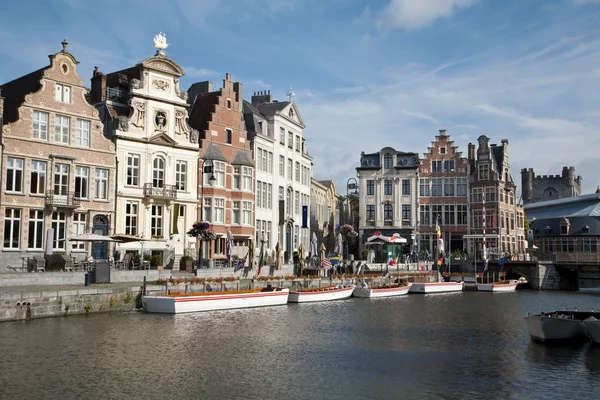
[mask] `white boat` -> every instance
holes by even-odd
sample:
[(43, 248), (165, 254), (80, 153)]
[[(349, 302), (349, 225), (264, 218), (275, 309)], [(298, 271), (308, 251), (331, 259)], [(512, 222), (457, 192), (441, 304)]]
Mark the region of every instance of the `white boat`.
[(287, 304), (289, 293), (289, 289), (283, 289), (276, 288), (272, 289), (260, 289), (235, 291), (213, 292), (190, 294), (177, 294), (150, 296), (143, 296), (143, 306), (145, 311), (151, 313), (159, 313), (176, 314), (180, 313), (234, 309), (282, 305)]
[(354, 289), (354, 285), (345, 287), (343, 286), (331, 286), (319, 288), (314, 288), (295, 291), (290, 291), (288, 301), (294, 303), (315, 302), (337, 300), (346, 299), (351, 297)]
[(366, 283), (362, 283), (356, 287), (353, 291), (352, 296), (356, 297), (365, 298), (373, 298), (388, 297), (406, 295), (411, 287), (411, 283), (393, 283), (385, 285), (375, 286), (369, 287)]
[(487, 292), (514, 292), (516, 289), (519, 283), (517, 280), (511, 280), (507, 281), (499, 281), (487, 283), (477, 283), (477, 290)]
[(588, 336), (588, 329), (583, 321), (593, 316), (600, 319), (600, 313), (577, 311), (553, 311), (548, 313), (542, 313), (525, 317), (525, 321), (529, 330), (531, 338), (536, 341), (546, 342), (553, 341), (564, 341), (587, 340)]
[[(595, 344), (600, 344), (600, 316), (592, 316), (583, 321), (586, 327), (590, 338)], [(595, 314), (600, 314), (599, 312)]]
[(409, 293), (420, 293), (425, 294), (440, 293), (455, 292), (459, 292), (463, 290), (464, 282), (425, 282), (423, 283), (414, 283), (410, 286)]

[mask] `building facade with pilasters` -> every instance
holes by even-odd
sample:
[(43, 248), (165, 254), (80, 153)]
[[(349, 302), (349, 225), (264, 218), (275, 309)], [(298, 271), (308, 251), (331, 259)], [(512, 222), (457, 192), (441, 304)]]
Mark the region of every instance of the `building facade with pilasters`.
[(120, 258), (126, 253), (160, 256), (160, 265), (179, 269), (179, 258), (189, 250), (193, 253), (197, 242), (186, 234), (196, 220), (197, 204), (198, 132), (191, 129), (188, 123), (187, 93), (179, 89), (179, 80), (184, 74), (183, 69), (166, 55), (162, 47), (157, 46), (155, 55), (130, 68), (106, 74), (95, 69), (91, 80), (92, 86), (90, 98), (100, 112), (105, 124), (105, 132), (116, 144), (118, 165), (116, 195), (116, 213), (115, 234), (137, 237), (141, 240), (116, 245)]
[(358, 177), (360, 213), (359, 223), (360, 251), (364, 249), (367, 238), (378, 232), (386, 236), (391, 236), (396, 233), (407, 240), (406, 248), (412, 249), (414, 244), (413, 233), (417, 227), (418, 215), (418, 172), (420, 161), (417, 153), (398, 151), (390, 147), (386, 147), (375, 153), (361, 153), (360, 166), (356, 168)]
[[(1, 137), (3, 150), (2, 163), (1, 226), (2, 258), (5, 265), (21, 266), (25, 258), (58, 251), (81, 260), (90, 256), (106, 259), (110, 253), (108, 243), (90, 243), (69, 241), (75, 235), (94, 232), (103, 235), (114, 233), (115, 172), (116, 168), (115, 145), (103, 135), (103, 124), (96, 109), (86, 99), (87, 89), (77, 71), (78, 62), (68, 50), (68, 42), (62, 41), (63, 50), (49, 56), (50, 65), (0, 86), (4, 100), (4, 114)], [(52, 235), (45, 235), (51, 229)]]

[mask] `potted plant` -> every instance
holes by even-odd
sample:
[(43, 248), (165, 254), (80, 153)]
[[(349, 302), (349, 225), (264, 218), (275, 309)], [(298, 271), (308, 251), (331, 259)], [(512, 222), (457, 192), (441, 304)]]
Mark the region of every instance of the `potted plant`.
[(185, 255), (180, 258), (180, 270), (185, 271), (189, 273), (193, 273), (193, 259), (190, 255)]

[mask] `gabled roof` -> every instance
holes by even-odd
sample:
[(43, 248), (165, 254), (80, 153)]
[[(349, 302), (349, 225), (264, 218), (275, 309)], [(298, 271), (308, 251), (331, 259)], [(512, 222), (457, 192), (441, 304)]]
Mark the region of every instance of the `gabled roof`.
[(253, 167), (255, 166), (248, 156), (246, 152), (242, 150), (238, 150), (234, 158), (231, 162), (231, 165), (243, 165)]
[[(276, 102), (264, 103), (260, 104), (256, 107), (259, 111), (264, 117), (271, 118), (277, 114), (278, 114), (291, 121), (299, 125), (303, 128), (305, 128), (305, 125), (299, 113), (295, 102), (291, 101), (287, 101), (283, 102)], [(284, 111), (290, 108), (292, 108), (297, 119), (297, 121), (295, 121), (287, 115)]]
[(217, 144), (213, 143), (209, 143), (204, 153), (201, 157), (202, 159), (209, 160), (227, 162), (226, 158), (223, 155), (220, 148)]
[(167, 134), (163, 132), (154, 135), (148, 138), (148, 141), (151, 143), (161, 144), (172, 145), (177, 145), (178, 143)]

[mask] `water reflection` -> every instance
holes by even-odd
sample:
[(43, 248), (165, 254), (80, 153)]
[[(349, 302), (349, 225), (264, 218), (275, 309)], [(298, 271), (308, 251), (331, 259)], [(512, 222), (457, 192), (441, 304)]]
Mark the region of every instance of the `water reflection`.
[(38, 320), (27, 323), (4, 323), (0, 331), (3, 354), (0, 360), (0, 397), (65, 398), (157, 398), (271, 399), (292, 398), (331, 399), (429, 398), (470, 399), (494, 398), (513, 399), (548, 398), (555, 396), (589, 398), (590, 389), (600, 390), (600, 349), (588, 345), (550, 347), (531, 342), (522, 317), (533, 308), (548, 310), (562, 304), (578, 303), (580, 309), (593, 303), (598, 298), (564, 293), (519, 292), (500, 296), (478, 293), (461, 293), (444, 296), (408, 296), (392, 299), (357, 299), (328, 303), (302, 304), (268, 308), (179, 315), (109, 314)]

